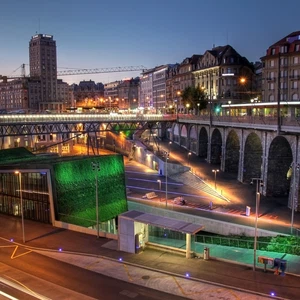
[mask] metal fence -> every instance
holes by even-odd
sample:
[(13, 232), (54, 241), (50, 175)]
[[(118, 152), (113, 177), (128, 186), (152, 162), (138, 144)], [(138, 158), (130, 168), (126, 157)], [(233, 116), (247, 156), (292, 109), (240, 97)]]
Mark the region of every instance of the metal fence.
[[(196, 243), (211, 244), (232, 247), (251, 249), (254, 249), (254, 237), (253, 240), (239, 239), (228, 237), (213, 236), (201, 235), (196, 235)], [(286, 253), (298, 255), (300, 254), (300, 243), (298, 245), (292, 245), (288, 243), (284, 244), (280, 244), (276, 242), (269, 242), (257, 241), (257, 250)]]

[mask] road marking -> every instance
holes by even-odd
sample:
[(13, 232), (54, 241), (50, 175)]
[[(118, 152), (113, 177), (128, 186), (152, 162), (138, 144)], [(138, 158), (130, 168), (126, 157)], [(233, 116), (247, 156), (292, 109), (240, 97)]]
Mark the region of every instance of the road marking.
[(15, 256), (15, 254), (17, 251), (19, 246), (15, 246), (15, 250), (13, 252), (11, 256), (11, 259), (14, 259), (30, 253), (33, 251), (31, 250), (30, 250), (26, 252)]
[(18, 298), (16, 298), (8, 294), (1, 291), (0, 290), (0, 295), (2, 295), (7, 298), (13, 300), (18, 300)]

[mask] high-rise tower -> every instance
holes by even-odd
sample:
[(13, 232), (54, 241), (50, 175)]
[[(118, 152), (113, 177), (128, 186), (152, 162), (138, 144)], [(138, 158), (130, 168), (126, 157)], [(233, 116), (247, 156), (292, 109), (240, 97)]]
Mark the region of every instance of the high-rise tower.
[(51, 35), (41, 34), (37, 34), (31, 37), (29, 44), (29, 52), (30, 74), (31, 78), (39, 80), (41, 85), (41, 92), (39, 102), (39, 110), (50, 109), (57, 100), (57, 63), (56, 42)]

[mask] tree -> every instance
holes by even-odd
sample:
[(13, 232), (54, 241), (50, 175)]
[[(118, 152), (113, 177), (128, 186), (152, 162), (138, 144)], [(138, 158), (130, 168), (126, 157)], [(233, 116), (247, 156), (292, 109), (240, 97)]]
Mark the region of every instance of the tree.
[(207, 97), (203, 89), (196, 87), (192, 86), (194, 87), (188, 86), (190, 87), (185, 88), (182, 93), (182, 98), (184, 106), (185, 106), (188, 104), (189, 104), (191, 109), (197, 108), (199, 111), (205, 109), (207, 106)]

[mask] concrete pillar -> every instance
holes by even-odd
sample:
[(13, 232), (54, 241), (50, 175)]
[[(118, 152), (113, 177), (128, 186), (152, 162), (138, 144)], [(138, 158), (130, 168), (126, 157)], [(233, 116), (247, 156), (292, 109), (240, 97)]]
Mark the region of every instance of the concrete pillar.
[(208, 138), (207, 153), (207, 162), (210, 163), (211, 163), (211, 127), (209, 127), (208, 132)]
[(226, 132), (224, 127), (223, 132), (222, 140), (221, 153), (221, 162), (220, 167), (221, 171), (225, 172), (225, 161), (226, 155), (225, 157), (226, 153)]
[(191, 258), (191, 234), (186, 234), (186, 258), (189, 258), (187, 259)]
[(244, 139), (244, 131), (242, 128), (241, 135), (240, 144), (239, 161), (238, 176), (237, 180), (241, 182), (243, 182), (244, 172), (244, 144), (245, 146)]

